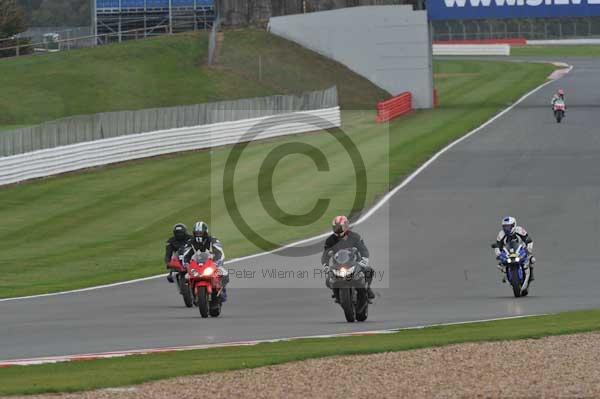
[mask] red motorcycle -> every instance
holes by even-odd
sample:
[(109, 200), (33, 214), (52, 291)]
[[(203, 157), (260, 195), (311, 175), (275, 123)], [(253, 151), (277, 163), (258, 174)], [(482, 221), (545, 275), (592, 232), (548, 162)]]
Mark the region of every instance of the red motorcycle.
[(191, 247), (186, 245), (179, 248), (176, 254), (173, 255), (168, 265), (168, 269), (172, 272), (176, 279), (177, 287), (184, 300), (185, 306), (189, 308), (194, 305), (192, 293), (188, 279), (186, 278), (187, 272), (184, 261), (186, 254), (191, 251)]
[(223, 288), (222, 281), (217, 264), (213, 262), (209, 254), (204, 252), (198, 252), (192, 258), (188, 267), (189, 282), (194, 298), (194, 303), (198, 306), (201, 317), (206, 319), (209, 315), (212, 317), (217, 317), (221, 314), (222, 300), (222, 292)]

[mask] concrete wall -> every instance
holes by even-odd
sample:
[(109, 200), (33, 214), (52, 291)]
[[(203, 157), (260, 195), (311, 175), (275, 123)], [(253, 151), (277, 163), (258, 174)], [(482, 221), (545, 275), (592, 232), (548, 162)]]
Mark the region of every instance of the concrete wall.
[(433, 108), (433, 81), (431, 51), (426, 11), (413, 11), (412, 6), (365, 6), (313, 13), (270, 18), (269, 28), (272, 33), (293, 41), (341, 63), (394, 95), (409, 91), (413, 94), (413, 104), (415, 108)]

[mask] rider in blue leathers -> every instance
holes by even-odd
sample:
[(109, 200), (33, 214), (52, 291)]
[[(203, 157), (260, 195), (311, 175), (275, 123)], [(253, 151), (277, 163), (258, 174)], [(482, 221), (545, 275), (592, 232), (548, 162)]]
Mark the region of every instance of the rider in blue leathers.
[[(530, 256), (530, 281), (534, 281), (533, 270), (533, 265), (536, 261), (533, 255), (533, 240), (527, 231), (522, 227), (517, 225), (517, 221), (514, 217), (508, 216), (502, 219), (502, 228), (497, 236), (496, 243), (497, 247), (495, 249), (496, 260), (499, 260), (500, 254), (503, 249), (508, 243), (510, 241), (516, 238), (525, 244)], [(501, 264), (497, 266), (503, 274), (506, 272)], [(503, 280), (504, 282), (504, 275)]]

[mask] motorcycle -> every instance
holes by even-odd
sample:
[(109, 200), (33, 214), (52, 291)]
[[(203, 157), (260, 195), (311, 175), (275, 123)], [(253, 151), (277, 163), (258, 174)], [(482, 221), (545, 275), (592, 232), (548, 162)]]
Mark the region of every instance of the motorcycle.
[[(527, 296), (529, 292), (530, 275), (531, 271), (529, 267), (530, 256), (524, 244), (517, 239), (508, 242), (507, 244), (500, 253), (499, 258), (500, 263), (504, 270), (506, 275), (506, 279), (512, 286), (514, 296), (517, 297)], [(492, 244), (492, 248), (498, 248), (497, 243)]]
[(357, 321), (362, 322), (367, 319), (369, 302), (367, 294), (367, 285), (365, 275), (365, 269), (358, 261), (359, 257), (358, 251), (355, 247), (351, 249), (341, 249), (334, 254), (330, 250), (330, 258), (327, 278), (328, 282), (327, 286), (333, 289), (337, 300), (342, 308), (347, 322), (352, 322)]
[(188, 267), (189, 282), (194, 299), (194, 303), (199, 309), (200, 314), (202, 318), (206, 318), (210, 315), (212, 317), (219, 317), (222, 307), (222, 292), (223, 288), (221, 275), (219, 273), (219, 269), (216, 263), (214, 263), (210, 255), (205, 252), (197, 252), (192, 258)]
[(561, 123), (562, 119), (564, 119), (566, 106), (563, 100), (556, 100), (553, 105), (553, 110), (555, 118), (557, 123)]
[(173, 273), (176, 279), (176, 285), (179, 292), (182, 296), (186, 307), (191, 308), (193, 305), (193, 299), (188, 280), (186, 277), (187, 272), (184, 259), (188, 252), (192, 250), (189, 245), (184, 245), (178, 249), (177, 253), (173, 254), (168, 266), (169, 271)]

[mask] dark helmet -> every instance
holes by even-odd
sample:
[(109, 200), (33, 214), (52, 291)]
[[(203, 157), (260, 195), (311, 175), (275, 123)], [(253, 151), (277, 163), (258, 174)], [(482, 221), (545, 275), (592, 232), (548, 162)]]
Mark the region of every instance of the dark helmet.
[(209, 233), (208, 230), (208, 226), (205, 222), (201, 221), (195, 223), (193, 230), (193, 235), (196, 240), (208, 237)]
[(187, 227), (182, 223), (177, 223), (173, 228), (173, 236), (174, 236), (176, 240), (182, 240), (186, 238), (187, 234)]
[(334, 218), (332, 222), (332, 229), (335, 234), (339, 237), (344, 237), (342, 236), (346, 235), (349, 230), (349, 222), (346, 216), (341, 215)]

